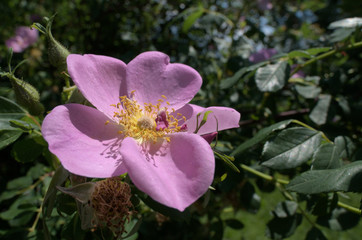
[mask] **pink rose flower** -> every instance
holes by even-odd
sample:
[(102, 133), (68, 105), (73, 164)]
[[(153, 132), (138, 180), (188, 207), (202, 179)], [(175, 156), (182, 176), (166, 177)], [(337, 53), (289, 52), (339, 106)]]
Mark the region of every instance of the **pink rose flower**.
[(17, 53), (22, 52), (31, 45), (35, 43), (38, 39), (38, 34), (39, 36), (38, 30), (34, 29), (29, 28), (31, 27), (22, 26), (21, 27), (17, 27), (15, 31), (15, 36), (14, 36), (5, 41), (7, 47), (12, 49), (14, 50), (12, 51)]
[(256, 63), (264, 61), (269, 59), (277, 53), (276, 49), (272, 48), (268, 49), (264, 48), (257, 52), (250, 55), (249, 57), (249, 61), (253, 63)]
[[(213, 107), (205, 108), (188, 103), (200, 89), (202, 82), (201, 76), (191, 67), (176, 63), (170, 64), (168, 56), (160, 52), (146, 52), (139, 55), (127, 65), (121, 61), (110, 57), (93, 55), (69, 55), (67, 59), (68, 71), (80, 91), (95, 108), (77, 104), (69, 104), (58, 106), (47, 115), (43, 122), (42, 133), (49, 145), (50, 151), (56, 155), (67, 170), (78, 175), (95, 178), (107, 178), (127, 173), (137, 188), (146, 193), (155, 200), (165, 205), (182, 211), (205, 193), (213, 180), (215, 165), (213, 151), (202, 135), (207, 135), (219, 130), (238, 127), (240, 114), (233, 109), (224, 107)], [(212, 111), (208, 116), (206, 123), (194, 134), (206, 111)]]

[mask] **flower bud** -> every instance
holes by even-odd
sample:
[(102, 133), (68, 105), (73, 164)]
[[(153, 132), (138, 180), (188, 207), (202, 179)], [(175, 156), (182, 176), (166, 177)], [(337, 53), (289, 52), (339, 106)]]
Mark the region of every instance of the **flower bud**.
[(12, 74), (7, 76), (10, 80), (13, 87), (15, 93), (16, 101), (22, 106), (28, 110), (30, 114), (36, 116), (41, 115), (44, 111), (44, 107), (40, 102), (39, 94), (37, 90), (30, 84), (24, 81), (17, 78)]
[(46, 27), (39, 23), (33, 23), (32, 27), (38, 30), (42, 33), (45, 34), (48, 40), (48, 55), (49, 61), (52, 65), (56, 67), (61, 71), (66, 71), (67, 69), (66, 61), (67, 57), (70, 53), (65, 47), (54, 38), (51, 32), (51, 28), (53, 20), (55, 16), (55, 15), (50, 18), (44, 17), (44, 18), (47, 23)]
[(64, 71), (67, 69), (66, 60), (67, 57), (70, 53), (65, 47), (54, 38), (51, 32), (51, 29), (52, 19), (48, 22), (46, 34), (49, 42), (48, 51), (49, 62), (54, 66), (58, 68), (59, 70)]

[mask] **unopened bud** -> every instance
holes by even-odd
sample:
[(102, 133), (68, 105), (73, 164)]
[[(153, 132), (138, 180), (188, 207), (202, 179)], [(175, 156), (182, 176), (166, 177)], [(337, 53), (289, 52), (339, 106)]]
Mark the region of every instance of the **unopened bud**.
[(49, 61), (52, 65), (56, 67), (61, 71), (66, 71), (67, 67), (66, 63), (66, 59), (67, 57), (70, 53), (63, 45), (54, 38), (51, 32), (51, 28), (53, 20), (55, 16), (55, 15), (50, 18), (44, 18), (47, 23), (46, 27), (38, 23), (35, 23), (31, 26), (37, 29), (42, 33), (45, 34), (48, 40), (49, 45), (48, 46), (48, 55)]
[(7, 75), (10, 80), (13, 87), (15, 93), (16, 101), (22, 106), (28, 110), (30, 114), (36, 116), (41, 115), (44, 111), (44, 106), (40, 103), (40, 99), (38, 91), (30, 84), (24, 81), (17, 78), (14, 75), (10, 74), (12, 75)]
[(48, 53), (49, 61), (53, 66), (57, 67), (60, 71), (64, 71), (67, 69), (66, 60), (67, 57), (70, 53), (67, 49), (52, 36), (51, 29), (51, 25), (52, 21), (49, 21), (48, 25), (47, 26), (47, 32), (46, 32), (49, 44), (48, 49)]

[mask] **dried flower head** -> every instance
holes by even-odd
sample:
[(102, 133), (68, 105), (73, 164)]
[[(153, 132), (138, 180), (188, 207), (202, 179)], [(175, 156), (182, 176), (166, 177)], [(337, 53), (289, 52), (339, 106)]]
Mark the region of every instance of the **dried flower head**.
[(105, 180), (97, 182), (93, 193), (91, 199), (91, 206), (94, 210), (96, 219), (95, 220), (94, 225), (103, 226), (108, 227), (118, 237), (125, 232), (125, 226), (126, 221), (130, 221), (130, 216), (135, 213), (133, 206), (130, 200), (131, 196), (131, 190), (128, 184), (116, 177), (114, 178), (109, 178)]

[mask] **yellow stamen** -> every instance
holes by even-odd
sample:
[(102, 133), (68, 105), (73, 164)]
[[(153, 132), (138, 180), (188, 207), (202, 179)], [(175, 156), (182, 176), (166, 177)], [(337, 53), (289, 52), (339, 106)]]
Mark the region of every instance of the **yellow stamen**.
[[(139, 105), (136, 100), (133, 99), (135, 93), (134, 89), (131, 93), (131, 98), (124, 96), (120, 96), (120, 103), (110, 105), (116, 108), (113, 117), (116, 123), (118, 123), (121, 127), (122, 131), (118, 131), (119, 134), (123, 134), (126, 137), (131, 137), (137, 140), (139, 143), (150, 142), (156, 143), (160, 138), (170, 143), (171, 140), (168, 134), (181, 131), (181, 126), (177, 125), (180, 119), (177, 119), (167, 111), (167, 107), (160, 107), (164, 100), (160, 98), (155, 106), (151, 103), (144, 103), (143, 106)], [(168, 127), (158, 129), (156, 119), (164, 112), (162, 121), (168, 122)], [(187, 119), (178, 112), (176, 116), (181, 118), (185, 121)], [(162, 98), (167, 99), (165, 95), (161, 95)], [(166, 100), (166, 104), (170, 105), (170, 103)], [(176, 110), (172, 108), (172, 114)], [(109, 120), (105, 123), (108, 124)]]

